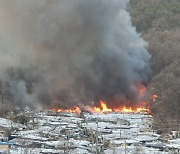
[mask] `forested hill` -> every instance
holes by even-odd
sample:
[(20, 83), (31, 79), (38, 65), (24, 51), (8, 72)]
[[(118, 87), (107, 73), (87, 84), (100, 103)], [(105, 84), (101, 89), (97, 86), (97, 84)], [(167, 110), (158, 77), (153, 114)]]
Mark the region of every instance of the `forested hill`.
[(133, 24), (137, 29), (137, 31), (141, 33), (143, 38), (149, 43), (148, 49), (151, 55), (152, 55), (151, 66), (153, 73), (152, 80), (149, 88), (151, 92), (155, 93), (159, 96), (157, 101), (155, 105), (153, 106), (155, 123), (161, 130), (165, 132), (174, 129), (179, 129), (180, 120), (179, 115), (180, 117), (180, 0), (131, 0), (130, 12), (131, 14)]

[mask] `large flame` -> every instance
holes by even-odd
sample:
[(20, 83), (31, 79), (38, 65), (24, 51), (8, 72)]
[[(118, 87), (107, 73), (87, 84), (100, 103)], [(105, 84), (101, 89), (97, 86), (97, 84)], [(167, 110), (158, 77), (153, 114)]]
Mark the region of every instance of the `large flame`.
[[(133, 107), (135, 108), (123, 106), (115, 108), (110, 108), (108, 107), (106, 102), (102, 101), (100, 101), (100, 106), (98, 107), (90, 107), (88, 106), (84, 107), (85, 110), (96, 113), (100, 113), (115, 112), (130, 113), (137, 113), (142, 112), (151, 113), (150, 109), (147, 107)], [(81, 109), (80, 107), (76, 106), (72, 107), (74, 108), (68, 109), (64, 109), (60, 108), (56, 109), (55, 108), (51, 109), (52, 111), (57, 112), (72, 113), (76, 113), (80, 114), (82, 110)]]
[[(100, 100), (98, 108), (97, 106), (91, 106), (93, 107), (87, 106), (83, 107), (83, 109), (85, 109), (87, 111), (98, 113), (115, 112), (132, 113), (137, 113), (142, 112), (151, 113), (151, 111), (148, 105), (150, 101), (155, 102), (157, 102), (156, 101), (158, 97), (157, 95), (154, 95), (150, 96), (149, 102), (144, 101), (140, 101), (138, 102), (136, 107), (132, 107), (122, 106), (111, 108), (107, 105), (108, 103), (104, 101)], [(82, 110), (80, 107), (76, 106), (73, 107), (69, 109), (64, 109), (60, 108), (56, 109), (56, 108), (51, 109), (52, 111), (59, 112), (72, 113), (76, 113), (80, 114)], [(139, 99), (141, 100), (144, 96), (146, 94), (147, 88), (144, 86), (140, 85), (135, 87), (138, 89), (139, 95)]]
[(101, 113), (106, 112), (112, 112), (112, 109), (108, 108), (106, 102), (100, 101), (100, 107), (95, 107), (92, 109), (96, 112), (103, 112)]
[(107, 112), (119, 112), (130, 113), (145, 112), (149, 113), (151, 112), (149, 108), (141, 107), (135, 107), (135, 108), (123, 106), (121, 107), (110, 109), (112, 108), (107, 107), (107, 103), (102, 101), (100, 101), (100, 107), (95, 107), (92, 109), (96, 112), (104, 113)]

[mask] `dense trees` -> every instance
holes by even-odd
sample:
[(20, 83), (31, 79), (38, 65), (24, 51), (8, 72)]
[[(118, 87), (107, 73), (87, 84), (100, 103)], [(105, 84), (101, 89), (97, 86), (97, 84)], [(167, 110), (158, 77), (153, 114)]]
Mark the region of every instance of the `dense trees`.
[(180, 58), (180, 9), (180, 1), (178, 0), (132, 0), (130, 10), (134, 26), (136, 26), (138, 31), (142, 34), (143, 38), (149, 43), (148, 51), (149, 50), (152, 56), (152, 60), (151, 67), (153, 71), (153, 75), (151, 83), (149, 87), (151, 93), (155, 93), (159, 96), (156, 103), (152, 106), (155, 124), (155, 126), (165, 132), (174, 129), (179, 129), (180, 120), (179, 116), (180, 116)]

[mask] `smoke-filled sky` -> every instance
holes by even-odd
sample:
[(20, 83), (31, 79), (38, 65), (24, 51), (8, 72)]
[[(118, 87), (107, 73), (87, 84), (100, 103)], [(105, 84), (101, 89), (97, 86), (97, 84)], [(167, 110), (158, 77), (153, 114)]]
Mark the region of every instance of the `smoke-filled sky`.
[(147, 44), (136, 31), (135, 27), (132, 26), (130, 15), (127, 11), (129, 0), (37, 0), (0, 0), (0, 77), (3, 81), (5, 77), (4, 72), (8, 67), (14, 67), (29, 68), (28, 76), (29, 80), (37, 78), (33, 85), (33, 89), (29, 94), (26, 81), (17, 81), (10, 92), (14, 94), (14, 102), (29, 103), (58, 101), (73, 104), (85, 104), (94, 101), (104, 100), (110, 102), (118, 102), (125, 98), (132, 100), (136, 99), (137, 91), (135, 85), (149, 82), (150, 74), (149, 64), (150, 56), (146, 49)]

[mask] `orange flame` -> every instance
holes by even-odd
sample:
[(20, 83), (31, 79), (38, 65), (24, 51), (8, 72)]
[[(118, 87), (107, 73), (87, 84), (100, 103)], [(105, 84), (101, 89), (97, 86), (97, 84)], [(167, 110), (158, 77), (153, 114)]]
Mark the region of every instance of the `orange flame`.
[(156, 102), (156, 101), (158, 97), (157, 95), (154, 95), (150, 98), (154, 101), (152, 102)]
[(101, 113), (106, 112), (112, 112), (112, 109), (109, 109), (107, 106), (106, 102), (100, 101), (100, 109), (99, 107), (95, 107), (93, 108), (95, 112), (103, 112)]
[(74, 108), (68, 109), (61, 109), (63, 108), (55, 109), (51, 109), (52, 111), (57, 112), (71, 113), (76, 113), (80, 114), (81, 113), (81, 109), (77, 106), (72, 107)]
[(101, 112), (99, 113), (109, 112), (113, 112), (113, 111), (117, 112), (132, 113), (145, 112), (150, 113), (150, 109), (149, 108), (141, 107), (134, 108), (130, 107), (124, 107), (126, 106), (115, 108), (116, 109), (111, 109), (107, 107), (107, 103), (102, 101), (100, 101), (100, 107), (95, 107), (93, 108), (95, 112)]
[[(109, 108), (106, 102), (105, 102), (101, 100), (100, 103), (99, 107), (94, 107), (86, 106), (83, 108), (87, 111), (92, 112), (102, 113), (109, 112), (117, 112), (132, 113), (145, 112), (149, 114), (151, 113), (151, 111), (149, 107), (146, 106), (150, 103), (149, 102), (141, 101), (137, 104), (140, 106), (135, 107), (119, 106), (121, 107), (113, 108)], [(59, 108), (60, 109), (53, 108), (52, 111), (59, 112), (63, 112), (76, 113), (80, 114), (81, 112), (81, 108), (77, 106), (73, 106), (75, 107), (69, 109), (65, 109)], [(147, 91), (147, 87), (146, 87), (142, 85), (138, 85), (134, 86), (136, 87), (139, 93), (139, 100), (143, 100), (145, 95)], [(151, 101), (156, 102), (156, 101), (158, 97), (157, 95), (152, 95), (151, 97), (150, 95), (149, 101)]]
[[(92, 112), (100, 113), (113, 112), (131, 113), (137, 113), (142, 112), (151, 113), (150, 109), (145, 107), (134, 107), (136, 108), (128, 107), (124, 106), (116, 108), (110, 108), (108, 107), (106, 102), (102, 101), (100, 101), (100, 105), (99, 107), (95, 107), (91, 108), (89, 106), (84, 108), (87, 109), (85, 110)], [(81, 112), (81, 108), (77, 107), (79, 106), (74, 106), (73, 108), (69, 109), (61, 109), (63, 108), (55, 109), (50, 109), (53, 111), (58, 112), (71, 113), (75, 113), (80, 114)]]

